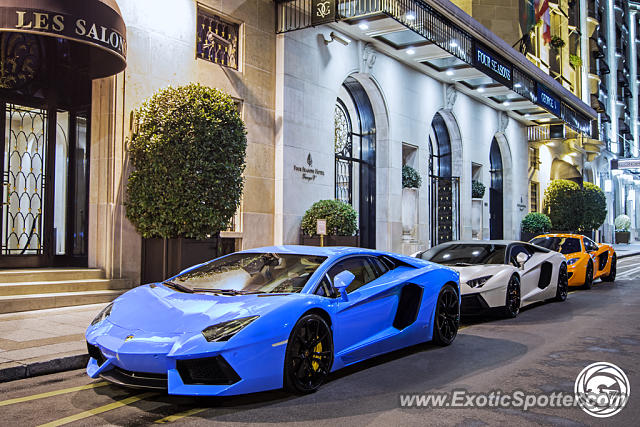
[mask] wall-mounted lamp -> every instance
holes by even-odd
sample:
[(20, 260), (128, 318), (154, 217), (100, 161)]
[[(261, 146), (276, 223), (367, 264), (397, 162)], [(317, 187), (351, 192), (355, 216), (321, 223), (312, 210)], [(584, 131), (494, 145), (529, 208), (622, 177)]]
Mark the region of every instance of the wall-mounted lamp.
[(348, 46), (351, 42), (352, 41), (332, 31), (329, 36), (331, 40), (324, 39), (325, 46), (326, 45), (327, 45), (334, 41), (336, 41), (341, 44), (345, 46)]

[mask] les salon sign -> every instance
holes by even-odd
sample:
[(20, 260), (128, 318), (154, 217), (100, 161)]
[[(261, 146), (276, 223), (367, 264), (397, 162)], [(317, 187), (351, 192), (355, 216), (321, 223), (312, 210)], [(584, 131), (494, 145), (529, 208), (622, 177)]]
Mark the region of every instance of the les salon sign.
[[(116, 11), (99, 2), (89, 1), (83, 4), (82, 10), (73, 10), (73, 4), (78, 2), (54, 2), (57, 10), (53, 11), (38, 9), (28, 9), (5, 7), (0, 8), (0, 29), (4, 30), (33, 33), (40, 33), (51, 36), (61, 37), (95, 45), (108, 50), (124, 58), (126, 57), (126, 31), (123, 20)], [(44, 0), (44, 4), (51, 3)], [(92, 7), (87, 7), (89, 3)]]

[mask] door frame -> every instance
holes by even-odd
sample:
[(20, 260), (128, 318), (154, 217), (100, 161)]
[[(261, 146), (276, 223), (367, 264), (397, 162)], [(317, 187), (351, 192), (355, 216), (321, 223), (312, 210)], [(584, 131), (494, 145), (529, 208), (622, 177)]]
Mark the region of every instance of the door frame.
[[(58, 109), (55, 90), (51, 90), (48, 99), (30, 99), (3, 94), (0, 103), (4, 116), (0, 118), (0, 133), (6, 139), (6, 112), (7, 104), (13, 104), (28, 108), (36, 108), (44, 110), (46, 114), (46, 133), (44, 167), (44, 198), (42, 202), (43, 213), (41, 243), (43, 247), (42, 255), (12, 255), (0, 253), (0, 268), (33, 268), (69, 266), (74, 267), (86, 267), (88, 263), (88, 253), (77, 256), (73, 256), (73, 228), (75, 216), (73, 209), (75, 205), (76, 185), (76, 156), (77, 116), (82, 113), (86, 113), (87, 125), (87, 171), (90, 171), (91, 111), (91, 104), (87, 108), (59, 110), (69, 112), (68, 144), (67, 197), (64, 206), (67, 214), (65, 220), (65, 255), (56, 255), (54, 244), (55, 188), (55, 175), (57, 120)], [(4, 140), (3, 147), (0, 151), (0, 175), (3, 184), (5, 179), (4, 161), (6, 140)], [(89, 195), (89, 183), (90, 177), (87, 173), (87, 193), (85, 199), (85, 211), (88, 219)], [(4, 244), (4, 230), (0, 229), (0, 244)], [(87, 224), (84, 238), (88, 240), (88, 226)]]

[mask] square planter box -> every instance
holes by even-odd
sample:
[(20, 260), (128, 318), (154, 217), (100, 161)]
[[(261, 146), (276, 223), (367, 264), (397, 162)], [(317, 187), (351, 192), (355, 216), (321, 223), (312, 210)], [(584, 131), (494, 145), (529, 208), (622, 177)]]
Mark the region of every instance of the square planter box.
[(630, 240), (630, 232), (622, 232), (616, 231), (615, 234), (615, 243), (621, 243), (628, 244)]
[[(324, 236), (324, 246), (340, 246), (359, 247), (360, 243), (359, 235), (354, 236)], [(312, 236), (304, 235), (304, 233), (301, 237), (301, 244), (309, 246), (320, 246), (320, 237), (316, 235)]]
[(532, 239), (540, 235), (542, 235), (546, 233), (529, 232), (521, 230), (521, 236), (520, 240), (524, 242), (528, 242)]
[(235, 252), (235, 239), (214, 237), (213, 238), (201, 240), (181, 238), (173, 239), (163, 239), (159, 238), (143, 239), (142, 244), (142, 284), (159, 282), (175, 275), (186, 268)]

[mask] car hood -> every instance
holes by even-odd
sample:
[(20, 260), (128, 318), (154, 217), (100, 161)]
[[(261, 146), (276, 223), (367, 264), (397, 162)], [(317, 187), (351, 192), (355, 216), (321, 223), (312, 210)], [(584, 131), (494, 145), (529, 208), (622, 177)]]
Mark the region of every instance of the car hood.
[(481, 264), (479, 265), (467, 266), (461, 267), (457, 266), (452, 268), (460, 273), (460, 283), (464, 283), (470, 280), (481, 277), (486, 276), (492, 276), (510, 267), (509, 265), (497, 264)]
[(115, 300), (111, 313), (107, 320), (111, 323), (126, 329), (156, 333), (173, 334), (198, 331), (215, 324), (239, 318), (256, 315), (263, 315), (289, 302), (294, 298), (305, 298), (300, 294), (276, 294), (223, 296), (205, 293), (185, 293), (172, 290), (162, 286), (147, 286), (139, 287), (124, 294)]

